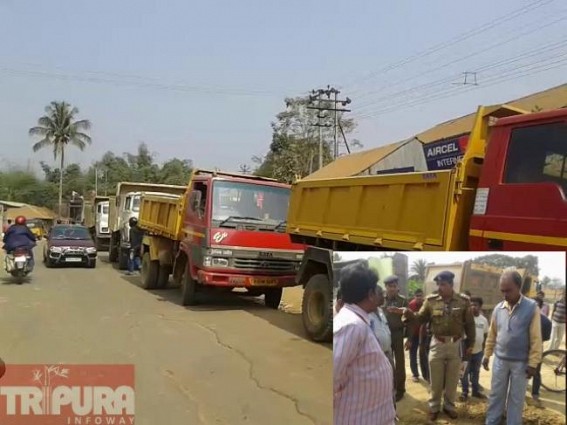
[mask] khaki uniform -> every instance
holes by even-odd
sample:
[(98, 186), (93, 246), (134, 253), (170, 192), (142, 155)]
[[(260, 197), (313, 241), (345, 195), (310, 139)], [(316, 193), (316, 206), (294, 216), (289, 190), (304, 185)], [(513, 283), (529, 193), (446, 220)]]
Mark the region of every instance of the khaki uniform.
[(394, 377), (396, 394), (401, 395), (405, 393), (406, 370), (405, 365), (404, 340), (404, 332), (405, 324), (402, 320), (402, 316), (398, 314), (393, 314), (386, 311), (387, 307), (392, 307), (407, 308), (408, 303), (406, 298), (398, 294), (392, 298), (385, 297), (384, 311), (387, 318), (389, 327), (391, 332), (392, 346), (392, 350), (395, 362)]
[(420, 310), (416, 315), (419, 322), (429, 322), (432, 335), (429, 357), (431, 392), (429, 404), (431, 412), (439, 412), (441, 407), (441, 400), (444, 392), (444, 403), (443, 408), (450, 411), (454, 411), (461, 363), (460, 346), (462, 335), (466, 333), (466, 348), (472, 348), (475, 340), (475, 325), (474, 318), (470, 310), (470, 304), (469, 297), (463, 294), (454, 293), (449, 302), (445, 303), (440, 295), (436, 294), (428, 296)]

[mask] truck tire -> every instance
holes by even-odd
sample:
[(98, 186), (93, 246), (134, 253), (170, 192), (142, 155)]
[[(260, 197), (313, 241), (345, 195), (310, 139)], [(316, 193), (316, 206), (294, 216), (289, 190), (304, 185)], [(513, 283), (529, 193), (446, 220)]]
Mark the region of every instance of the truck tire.
[(128, 267), (129, 255), (129, 251), (126, 249), (121, 248), (119, 249), (118, 266), (119, 270), (126, 270)]
[(157, 278), (157, 287), (158, 289), (162, 289), (167, 288), (169, 282), (169, 278), (172, 270), (171, 266), (165, 265), (160, 265)]
[(269, 288), (264, 292), (265, 298), (264, 302), (266, 306), (272, 309), (278, 309), (278, 308), (280, 304), (283, 292), (283, 288)]
[(110, 240), (109, 247), (109, 261), (110, 263), (114, 263), (117, 262), (118, 258), (118, 250), (115, 244), (113, 243), (115, 242), (113, 238)]
[(182, 282), (181, 291), (182, 289), (182, 305), (187, 306), (196, 305), (197, 303), (196, 294), (197, 296), (197, 282), (191, 277), (190, 272), (186, 270), (183, 277)]
[(159, 270), (160, 268), (159, 263), (160, 262), (156, 260), (152, 261), (149, 253), (145, 252), (142, 258), (141, 273), (141, 288), (148, 290), (154, 289), (157, 287)]
[(332, 341), (333, 319), (333, 309), (332, 288), (327, 276), (323, 274), (315, 274), (309, 280), (304, 290), (302, 305), (302, 318), (305, 329), (310, 339), (319, 342), (328, 342)]

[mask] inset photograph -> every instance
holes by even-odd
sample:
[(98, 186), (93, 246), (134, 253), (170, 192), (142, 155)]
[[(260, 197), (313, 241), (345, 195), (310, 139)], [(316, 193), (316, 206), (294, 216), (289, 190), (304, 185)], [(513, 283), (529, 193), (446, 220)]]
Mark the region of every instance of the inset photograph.
[(373, 252), (335, 252), (333, 256), (334, 291), (333, 346), (334, 384), (334, 425), (376, 425), (437, 423), (466, 425), (535, 424), (565, 424), (565, 252), (402, 252), (384, 253)]

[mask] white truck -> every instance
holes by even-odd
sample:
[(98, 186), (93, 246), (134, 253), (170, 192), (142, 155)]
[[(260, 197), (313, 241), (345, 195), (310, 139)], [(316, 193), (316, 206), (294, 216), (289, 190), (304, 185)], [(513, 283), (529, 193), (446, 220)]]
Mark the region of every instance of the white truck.
[(174, 199), (184, 195), (186, 190), (186, 186), (132, 182), (122, 182), (117, 184), (116, 194), (114, 198), (114, 207), (109, 207), (109, 227), (110, 233), (109, 260), (112, 262), (117, 262), (120, 270), (123, 270), (127, 268), (130, 249), (129, 236), (129, 219), (133, 217), (138, 218), (140, 207), (140, 202), (142, 195), (147, 195), (170, 196)]
[(109, 248), (110, 240), (109, 218), (110, 212), (110, 197), (106, 196), (95, 196), (91, 201), (85, 201), (83, 213), (85, 226), (89, 228), (98, 251), (101, 251)]

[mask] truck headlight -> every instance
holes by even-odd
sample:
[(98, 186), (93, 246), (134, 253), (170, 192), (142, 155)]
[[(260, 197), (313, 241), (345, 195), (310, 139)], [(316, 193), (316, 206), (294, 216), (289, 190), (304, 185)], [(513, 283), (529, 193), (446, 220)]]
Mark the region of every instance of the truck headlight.
[(205, 256), (203, 262), (204, 266), (207, 267), (228, 267), (229, 265), (229, 261), (227, 258), (213, 257), (209, 256)]
[(296, 259), (300, 261), (303, 259), (303, 255), (305, 254), (302, 253), (300, 254), (296, 254)]
[(226, 257), (230, 257), (233, 254), (231, 250), (222, 249), (218, 249), (214, 248), (216, 249), (208, 249), (206, 253), (208, 254), (206, 255), (221, 255)]

